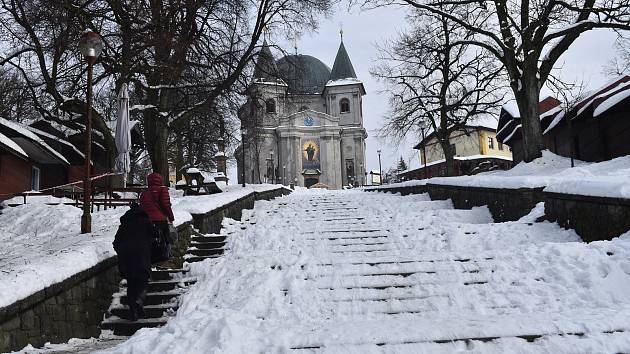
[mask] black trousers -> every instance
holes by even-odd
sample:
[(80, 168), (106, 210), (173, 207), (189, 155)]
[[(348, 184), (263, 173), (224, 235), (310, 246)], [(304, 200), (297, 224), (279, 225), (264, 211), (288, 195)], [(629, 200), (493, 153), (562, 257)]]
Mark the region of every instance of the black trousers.
[(148, 284), (148, 278), (141, 278), (131, 277), (127, 279), (127, 296), (129, 304), (135, 303), (142, 307), (146, 296)]

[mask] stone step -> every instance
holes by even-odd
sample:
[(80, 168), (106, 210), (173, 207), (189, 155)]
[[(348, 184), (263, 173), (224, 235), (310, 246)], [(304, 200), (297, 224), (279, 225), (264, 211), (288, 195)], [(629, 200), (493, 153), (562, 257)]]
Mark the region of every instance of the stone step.
[(177, 274), (185, 274), (189, 271), (185, 269), (152, 269), (151, 272), (151, 280), (154, 281), (168, 280), (173, 279), (173, 276)]
[(207, 249), (189, 249), (186, 254), (197, 256), (214, 256), (221, 255), (226, 251), (222, 248), (211, 248)]
[(189, 278), (191, 279), (180, 279), (157, 281), (153, 281), (149, 282), (148, 287), (148, 292), (152, 293), (155, 292), (160, 292), (172, 290), (178, 288), (183, 288), (193, 284), (196, 282), (196, 279)]
[(191, 242), (190, 247), (194, 247), (200, 249), (212, 249), (221, 248), (225, 246), (225, 242)]
[(191, 263), (203, 261), (207, 259), (212, 259), (219, 258), (221, 255), (204, 256), (200, 256), (190, 255), (187, 254), (184, 259), (186, 262)]
[[(152, 292), (148, 292), (145, 301), (144, 305), (155, 305), (175, 302), (175, 298), (179, 297), (182, 293), (182, 291), (170, 290), (172, 291)], [(126, 291), (120, 298), (120, 303), (124, 305), (128, 305), (127, 295), (126, 297)]]
[(167, 323), (167, 319), (163, 317), (159, 318), (154, 318), (140, 319), (137, 321), (131, 321), (124, 319), (113, 317), (105, 320), (101, 323), (101, 329), (108, 330), (113, 330), (114, 335), (123, 336), (131, 336), (137, 331), (142, 328), (146, 328), (159, 327)]
[[(178, 305), (177, 301), (172, 303), (161, 304), (155, 305), (150, 305), (144, 306), (145, 316), (146, 319), (158, 319), (164, 316), (164, 312), (169, 311), (175, 311), (178, 309)], [(109, 313), (114, 316), (124, 319), (130, 318), (130, 311), (128, 305), (122, 305), (110, 308)]]
[(192, 236), (191, 238), (191, 242), (202, 242), (200, 243), (209, 242), (224, 242), (226, 241), (226, 237), (225, 235), (221, 236), (217, 235), (213, 235), (211, 236)]
[[(150, 293), (160, 292), (172, 290), (178, 288), (183, 288), (193, 284), (196, 282), (196, 278), (183, 278), (179, 279), (152, 280), (150, 280), (146, 289)], [(121, 291), (127, 288), (127, 282), (121, 282)]]

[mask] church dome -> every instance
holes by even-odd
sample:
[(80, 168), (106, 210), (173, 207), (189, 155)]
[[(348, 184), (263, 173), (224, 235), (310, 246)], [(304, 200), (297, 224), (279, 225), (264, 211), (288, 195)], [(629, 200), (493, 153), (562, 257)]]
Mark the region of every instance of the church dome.
[(278, 60), (277, 65), (280, 77), (288, 84), (290, 93), (297, 94), (321, 94), (324, 90), (326, 84), (330, 77), (331, 69), (317, 58), (307, 55), (288, 55)]

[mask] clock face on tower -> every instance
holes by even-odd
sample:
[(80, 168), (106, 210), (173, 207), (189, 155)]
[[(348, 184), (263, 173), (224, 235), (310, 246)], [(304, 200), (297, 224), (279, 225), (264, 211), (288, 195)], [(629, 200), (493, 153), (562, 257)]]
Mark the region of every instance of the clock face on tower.
[(304, 118), (304, 124), (307, 126), (313, 126), (314, 122), (314, 119), (312, 117), (308, 116)]

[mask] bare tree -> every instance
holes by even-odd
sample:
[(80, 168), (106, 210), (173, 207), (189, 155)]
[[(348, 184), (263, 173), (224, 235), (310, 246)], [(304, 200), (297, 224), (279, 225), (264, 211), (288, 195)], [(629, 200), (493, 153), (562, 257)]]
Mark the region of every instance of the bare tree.
[(619, 54), (609, 62), (604, 69), (604, 73), (610, 76), (616, 76), (626, 75), (630, 74), (630, 37), (624, 37), (620, 36), (616, 43), (616, 48)]
[(538, 104), (541, 88), (549, 78), (557, 61), (577, 39), (584, 32), (599, 28), (622, 30), (630, 30), (630, 0), (456, 0), (352, 0), (368, 6), (378, 6), (402, 3), (432, 14), (443, 16), (475, 34), (474, 37), (454, 41), (452, 44), (465, 45), (474, 45), (485, 49), (492, 54), (505, 66), (522, 120), (522, 129), (524, 145), (524, 160), (529, 161), (540, 156), (544, 147), (540, 122)]
[[(264, 27), (274, 27), (276, 31), (295, 31), (315, 27), (317, 15), (328, 12), (332, 0), (284, 0), (280, 1), (196, 0), (155, 1), (151, 0), (68, 0), (58, 1), (36, 0), (27, 2), (12, 0), (0, 0), (1, 6), (0, 17), (5, 47), (15, 48), (0, 57), (0, 65), (14, 67), (22, 76), (28, 87), (35, 106), (45, 118), (76, 129), (84, 129), (85, 104), (83, 79), (85, 66), (75, 46), (84, 28), (95, 30), (101, 34), (105, 42), (105, 48), (97, 65), (95, 77), (95, 89), (117, 92), (122, 83), (129, 83), (138, 104), (131, 106), (132, 114), (143, 122), (146, 145), (154, 170), (168, 176), (168, 156), (169, 134), (186, 126), (191, 119), (211, 113), (216, 101), (227, 95), (242, 90), (253, 53), (257, 50)], [(115, 145), (102, 113), (97, 103), (94, 107), (95, 128), (106, 137), (106, 149), (115, 156)], [(66, 119), (58, 111), (71, 115)]]
[(454, 175), (454, 153), (451, 148), (450, 135), (455, 131), (465, 131), (465, 125), (479, 116), (495, 113), (503, 100), (503, 90), (500, 85), (501, 66), (495, 66), (492, 58), (485, 50), (460, 43), (472, 37), (474, 33), (444, 16), (416, 12), (409, 17), (411, 29), (403, 34), (386, 48), (380, 50), (383, 64), (373, 70), (373, 75), (386, 81), (389, 85), (391, 113), (386, 124), (382, 129), (382, 134), (401, 138), (412, 132), (419, 136), (421, 129), (428, 128), (434, 132), (443, 151), (446, 161), (448, 175)]

